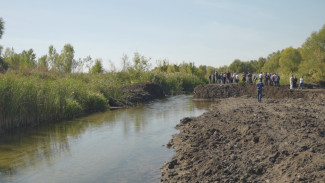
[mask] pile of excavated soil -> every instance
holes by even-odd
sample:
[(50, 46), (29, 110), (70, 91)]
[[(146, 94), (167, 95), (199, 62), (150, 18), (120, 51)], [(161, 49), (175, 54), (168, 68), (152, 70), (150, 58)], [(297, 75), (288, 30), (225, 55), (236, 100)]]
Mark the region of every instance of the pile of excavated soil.
[[(193, 99), (213, 99), (218, 98), (239, 97), (245, 95), (252, 97), (257, 96), (257, 93), (255, 84), (241, 83), (239, 84), (225, 84), (227, 85), (219, 84), (210, 84), (205, 86), (201, 85), (197, 86), (194, 90), (194, 94)], [(320, 89), (316, 89), (290, 90), (288, 85), (283, 85), (279, 87), (273, 86), (265, 86), (263, 89), (263, 95), (264, 97), (276, 99), (291, 98), (317, 97)], [(309, 84), (307, 88), (316, 88), (314, 87), (320, 88), (320, 85), (313, 85)], [(305, 95), (308, 90), (308, 93), (305, 97)]]
[[(284, 98), (272, 97), (264, 97), (262, 103), (258, 103), (256, 98), (250, 97), (248, 93), (240, 97), (231, 97), (223, 99), (217, 99), (215, 104), (210, 107), (210, 111), (198, 117), (183, 118), (177, 128), (181, 132), (175, 135), (167, 145), (175, 149), (176, 153), (174, 157), (162, 167), (162, 182), (287, 182), (324, 182), (325, 178), (325, 90), (320, 89), (311, 91), (305, 90), (291, 92), (286, 90), (276, 93)], [(272, 96), (272, 92), (283, 89), (279, 88), (268, 93)], [(288, 92), (292, 97), (287, 97)]]
[(153, 100), (158, 99), (165, 97), (165, 95), (161, 86), (157, 84), (148, 82), (146, 83), (141, 83), (132, 85), (124, 86), (122, 89), (122, 94), (123, 92), (127, 96), (125, 100), (129, 103), (133, 104), (146, 103)]

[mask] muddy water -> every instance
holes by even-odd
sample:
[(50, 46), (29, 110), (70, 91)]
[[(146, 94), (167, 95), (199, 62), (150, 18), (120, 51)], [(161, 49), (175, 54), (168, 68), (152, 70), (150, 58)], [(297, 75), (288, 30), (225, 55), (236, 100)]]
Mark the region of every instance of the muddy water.
[(160, 182), (160, 168), (166, 161), (170, 160), (174, 152), (163, 146), (170, 140), (172, 134), (178, 133), (174, 128), (181, 118), (189, 116), (197, 116), (205, 112), (211, 102), (196, 101), (192, 101), (192, 96), (186, 96), (185, 95), (171, 97), (134, 108), (128, 109), (120, 109), (92, 115), (74, 120), (59, 123), (22, 131), (17, 131), (5, 136), (0, 136), (0, 182), (22, 182), (26, 183), (61, 182), (137, 182)]

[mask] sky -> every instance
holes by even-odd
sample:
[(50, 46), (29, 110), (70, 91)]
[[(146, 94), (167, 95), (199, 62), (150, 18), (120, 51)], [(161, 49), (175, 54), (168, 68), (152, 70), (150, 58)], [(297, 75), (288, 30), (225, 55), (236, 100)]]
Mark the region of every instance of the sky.
[(260, 57), (266, 57), (271, 53), (291, 46), (296, 48), (301, 46), (313, 31), (319, 31), (325, 24), (325, 0), (319, 0), (113, 0), (58, 0), (54, 1), (42, 0), (0, 0), (0, 16), (5, 22), (5, 31), (0, 43), (4, 47), (14, 48), (15, 52), (19, 52), (32, 48), (39, 58), (47, 53), (49, 46), (53, 45), (59, 53), (65, 44), (73, 45), (75, 52), (75, 59), (84, 58), (89, 55), (94, 59), (98, 58), (102, 59), (104, 68), (109, 70), (112, 62), (117, 68), (121, 68), (121, 57), (126, 54), (131, 62), (135, 51), (149, 59), (154, 67), (158, 60), (168, 59), (170, 64), (179, 64), (183, 62), (194, 62), (196, 66), (203, 65), (218, 67), (231, 64), (236, 58), (243, 61), (256, 60)]

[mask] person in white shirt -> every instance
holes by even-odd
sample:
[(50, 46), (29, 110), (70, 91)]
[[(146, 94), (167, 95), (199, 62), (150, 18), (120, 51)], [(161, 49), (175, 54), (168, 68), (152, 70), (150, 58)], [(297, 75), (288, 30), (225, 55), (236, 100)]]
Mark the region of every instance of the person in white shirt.
[(293, 88), (293, 78), (294, 80), (293, 76), (294, 75), (292, 75), (289, 80), (290, 84), (290, 90), (294, 89)]
[(263, 77), (262, 71), (259, 75), (259, 78), (260, 80), (264, 78)]
[(303, 89), (304, 81), (304, 79), (302, 75), (300, 79), (299, 88), (297, 89)]

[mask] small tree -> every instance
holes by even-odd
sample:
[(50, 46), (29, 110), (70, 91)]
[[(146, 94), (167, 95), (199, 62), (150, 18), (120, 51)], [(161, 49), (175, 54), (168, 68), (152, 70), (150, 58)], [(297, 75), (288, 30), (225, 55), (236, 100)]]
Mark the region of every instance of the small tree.
[(72, 45), (70, 44), (66, 44), (63, 49), (61, 53), (60, 58), (62, 66), (62, 71), (67, 73), (71, 73), (72, 69), (72, 66), (74, 62), (74, 49)]
[(122, 70), (123, 72), (127, 71), (130, 66), (129, 57), (125, 54), (124, 53), (121, 59), (122, 59)]
[(88, 67), (88, 72), (91, 73), (91, 70), (94, 62), (90, 56), (87, 56), (87, 57), (83, 59), (83, 65), (84, 63), (87, 69)]
[(59, 55), (56, 51), (56, 49), (52, 46), (54, 45), (50, 45), (49, 48), (48, 54), (46, 58), (46, 61), (49, 67), (49, 69), (57, 70), (60, 71), (60, 64), (61, 66), (60, 62)]
[(128, 68), (135, 71), (139, 73), (149, 71), (151, 67), (151, 64), (148, 62), (152, 59), (151, 58), (147, 58), (143, 56), (142, 56), (138, 53), (136, 52), (133, 59), (134, 63), (133, 68)]
[(100, 74), (104, 72), (103, 66), (102, 65), (102, 61), (100, 59), (96, 59), (95, 61), (95, 65), (91, 68), (91, 73), (94, 74)]

